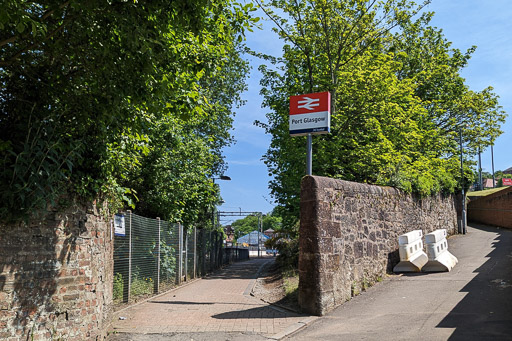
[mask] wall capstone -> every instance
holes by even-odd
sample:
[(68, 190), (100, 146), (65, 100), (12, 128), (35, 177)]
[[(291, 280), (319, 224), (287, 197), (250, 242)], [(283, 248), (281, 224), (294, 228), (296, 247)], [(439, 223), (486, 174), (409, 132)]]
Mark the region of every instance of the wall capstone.
[(512, 187), (510, 187), (477, 199), (471, 200), (468, 205), (468, 220), (490, 225), (509, 228), (512, 228)]

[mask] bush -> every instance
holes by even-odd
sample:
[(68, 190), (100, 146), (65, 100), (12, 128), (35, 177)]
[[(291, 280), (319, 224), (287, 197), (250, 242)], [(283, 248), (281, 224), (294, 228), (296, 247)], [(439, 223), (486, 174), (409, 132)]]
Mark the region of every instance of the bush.
[(131, 287), (131, 293), (130, 293), (132, 297), (135, 297), (140, 295), (151, 294), (153, 293), (153, 288), (154, 282), (153, 284), (152, 278), (140, 278), (134, 275), (132, 280)]
[(279, 254), (276, 260), (279, 265), (284, 269), (298, 269), (299, 244), (298, 239), (286, 239), (282, 238), (276, 243), (276, 247), (279, 252)]
[(123, 283), (123, 277), (121, 273), (116, 273), (114, 277), (113, 288), (113, 299), (115, 300), (122, 299), (123, 295), (124, 284)]

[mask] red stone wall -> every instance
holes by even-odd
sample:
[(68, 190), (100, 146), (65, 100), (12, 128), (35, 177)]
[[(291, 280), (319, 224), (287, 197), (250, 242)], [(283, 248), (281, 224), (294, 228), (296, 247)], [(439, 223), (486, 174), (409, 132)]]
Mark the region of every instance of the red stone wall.
[(470, 201), (468, 205), (468, 220), (485, 224), (509, 228), (512, 228), (512, 187), (510, 187), (484, 197), (479, 197), (478, 199)]
[(81, 207), (75, 205), (62, 211), (47, 212), (46, 216), (41, 220), (8, 225), (0, 225), (0, 340), (90, 340), (101, 339), (105, 333), (110, 321), (112, 297), (113, 267), (113, 246), (110, 223), (104, 220), (95, 206)]
[(323, 315), (380, 280), (398, 263), (398, 236), (404, 233), (419, 229), (425, 234), (438, 229), (447, 229), (449, 234), (456, 233), (457, 227), (456, 197), (438, 195), (426, 198), (421, 198), (390, 187), (383, 187), (314, 176), (305, 176), (302, 181), (300, 210), (301, 209), (299, 246), (299, 304), (304, 311), (312, 314)]

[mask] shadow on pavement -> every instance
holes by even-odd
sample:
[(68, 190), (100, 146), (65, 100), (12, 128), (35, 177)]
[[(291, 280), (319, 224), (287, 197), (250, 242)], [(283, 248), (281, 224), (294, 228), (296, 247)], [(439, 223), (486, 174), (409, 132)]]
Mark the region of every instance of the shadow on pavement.
[(216, 303), (208, 302), (198, 302), (180, 301), (148, 301), (148, 303), (164, 304), (179, 305), (212, 305)]
[(474, 272), (479, 274), (460, 291), (468, 293), (443, 320), (439, 323), (438, 328), (456, 328), (449, 340), (487, 340), (491, 339), (502, 340), (512, 340), (512, 231), (506, 229), (489, 227), (475, 224), (470, 224), (474, 229), (498, 234), (493, 244), (494, 250), (487, 255), (488, 260)]
[[(174, 301), (148, 301), (148, 303), (159, 304), (180, 305), (238, 305), (241, 303), (233, 302), (234, 303), (226, 302), (204, 302)], [(260, 306), (260, 304), (256, 304), (244, 303), (246, 305), (255, 305)]]
[(211, 317), (218, 319), (265, 319), (297, 317), (302, 316), (302, 315), (275, 308), (270, 306), (264, 306), (260, 307), (243, 310), (226, 312), (214, 315)]
[(253, 279), (257, 278), (259, 274), (258, 271), (261, 265), (268, 262), (272, 260), (264, 259), (251, 259), (250, 261), (246, 261), (232, 264), (225, 268), (220, 271), (211, 274), (203, 278), (205, 280), (228, 279)]

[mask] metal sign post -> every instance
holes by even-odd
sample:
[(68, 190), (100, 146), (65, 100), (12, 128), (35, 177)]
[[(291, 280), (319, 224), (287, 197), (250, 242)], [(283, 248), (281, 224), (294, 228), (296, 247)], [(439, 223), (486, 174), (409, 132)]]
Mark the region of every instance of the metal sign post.
[(306, 160), (306, 175), (312, 175), (312, 136), (313, 135), (309, 134), (307, 136), (307, 141)]
[(290, 96), (290, 103), (289, 130), (291, 136), (302, 136), (307, 135), (306, 166), (306, 175), (312, 175), (312, 134), (326, 134), (330, 132), (330, 122), (331, 100), (330, 92), (322, 92), (320, 93), (307, 94), (296, 96)]

